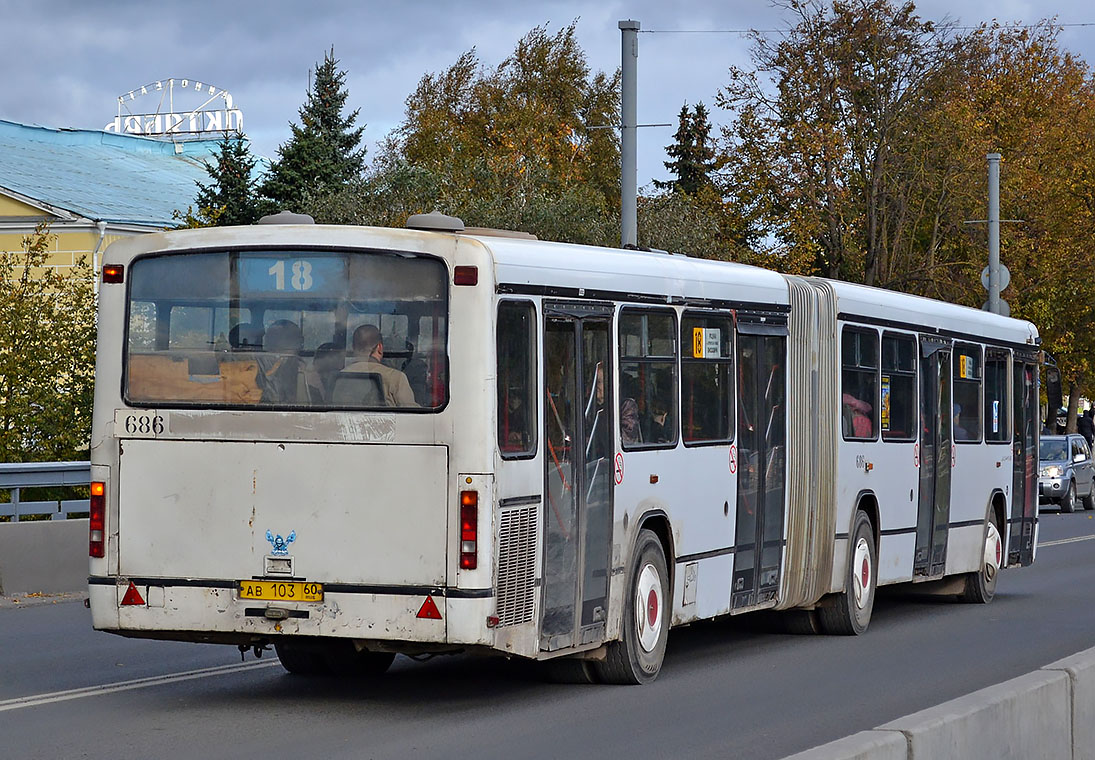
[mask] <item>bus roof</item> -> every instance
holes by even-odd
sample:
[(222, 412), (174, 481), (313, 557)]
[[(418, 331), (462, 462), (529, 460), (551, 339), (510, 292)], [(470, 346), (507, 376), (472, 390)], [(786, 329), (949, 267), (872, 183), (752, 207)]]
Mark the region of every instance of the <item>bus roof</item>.
[(672, 296), (698, 300), (730, 301), (789, 306), (787, 284), (779, 273), (741, 264), (691, 258), (659, 252), (630, 250), (489, 236), (470, 235), (490, 251), (495, 263), (497, 282), (502, 285), (524, 286), (535, 285), (584, 289), (588, 298), (597, 293)]
[(924, 327), (956, 333), (962, 333), (1016, 343), (1035, 345), (1038, 334), (1037, 328), (1030, 322), (1006, 317), (969, 307), (928, 298), (848, 282), (810, 278), (816, 282), (824, 282), (831, 286), (836, 296), (836, 306), (839, 317), (854, 321), (862, 319), (904, 323), (918, 327)]

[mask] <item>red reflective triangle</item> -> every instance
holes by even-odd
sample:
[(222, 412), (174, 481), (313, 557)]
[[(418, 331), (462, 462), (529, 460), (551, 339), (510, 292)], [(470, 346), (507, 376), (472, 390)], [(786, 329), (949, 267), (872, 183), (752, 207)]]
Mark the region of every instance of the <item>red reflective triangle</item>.
[(434, 619), (438, 620), (442, 619), (441, 613), (433, 600), (432, 596), (427, 596), (420, 608), (417, 614), (417, 618), (424, 619)]
[(127, 590), (125, 593), (121, 602), (121, 606), (144, 606), (145, 602), (134, 583), (131, 581)]

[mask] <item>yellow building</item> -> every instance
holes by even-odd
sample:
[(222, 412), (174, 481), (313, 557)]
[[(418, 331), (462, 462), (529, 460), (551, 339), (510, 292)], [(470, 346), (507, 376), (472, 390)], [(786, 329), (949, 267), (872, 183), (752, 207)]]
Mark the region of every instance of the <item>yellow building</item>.
[(48, 266), (71, 267), (81, 255), (97, 268), (101, 252), (115, 239), (175, 226), (174, 211), (185, 213), (198, 192), (197, 182), (210, 183), (204, 162), (215, 162), (217, 140), (195, 140), (175, 142), (95, 130), (53, 129), (0, 120), (0, 252), (21, 252), (23, 239), (43, 220), (48, 220), (53, 238)]

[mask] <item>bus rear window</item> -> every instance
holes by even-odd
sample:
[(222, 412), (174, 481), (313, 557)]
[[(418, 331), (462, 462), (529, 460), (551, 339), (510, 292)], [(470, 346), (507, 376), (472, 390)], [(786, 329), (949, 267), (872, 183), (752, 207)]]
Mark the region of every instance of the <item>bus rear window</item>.
[(228, 407), (353, 409), (439, 409), (447, 400), (447, 268), (438, 259), (404, 254), (294, 250), (189, 253), (139, 258), (131, 265), (125, 368), (125, 399), (132, 404)]

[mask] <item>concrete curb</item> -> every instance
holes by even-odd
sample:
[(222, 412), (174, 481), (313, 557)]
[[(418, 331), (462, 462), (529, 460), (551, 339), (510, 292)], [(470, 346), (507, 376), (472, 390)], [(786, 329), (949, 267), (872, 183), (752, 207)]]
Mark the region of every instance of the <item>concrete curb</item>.
[(1033, 672), (890, 722), (876, 728), (790, 756), (784, 760), (927, 760), (981, 758), (1024, 760), (1039, 758), (1046, 760), (1095, 760), (1095, 649), (1089, 649)]

